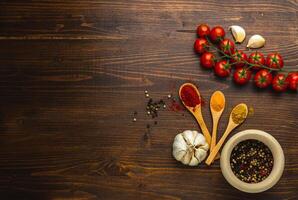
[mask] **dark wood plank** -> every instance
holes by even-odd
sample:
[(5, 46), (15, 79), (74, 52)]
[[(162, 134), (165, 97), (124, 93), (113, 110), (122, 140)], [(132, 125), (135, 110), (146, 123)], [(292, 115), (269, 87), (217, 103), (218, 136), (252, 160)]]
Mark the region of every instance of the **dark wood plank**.
[[(251, 84), (241, 88), (235, 86), (230, 78), (225, 81), (215, 78), (213, 74), (200, 68), (198, 58), (192, 49), (197, 24), (205, 22), (213, 26), (218, 24), (223, 25), (225, 29), (234, 24), (242, 25), (247, 31), (248, 36), (257, 33), (265, 36), (267, 43), (262, 51), (266, 54), (270, 52), (278, 51), (283, 55), (288, 69), (297, 69), (297, 1), (261, 1), (249, 0), (244, 2), (231, 0), (223, 2), (219, 1), (99, 1), (93, 0), (59, 1), (16, 1), (0, 1), (0, 90), (1, 94), (0, 143), (0, 191), (1, 199), (199, 199), (297, 199), (298, 182), (297, 109), (297, 93), (287, 93), (278, 95), (270, 91), (258, 91)], [(207, 104), (212, 91), (219, 89), (225, 93), (229, 104), (227, 110), (239, 102), (244, 102), (255, 108), (255, 113), (237, 131), (253, 128), (265, 130), (278, 139), (284, 150), (286, 158), (286, 165), (283, 177), (275, 187), (261, 194), (244, 194), (231, 187), (221, 175), (218, 160), (213, 166), (185, 167), (174, 160), (171, 155), (171, 146), (175, 135), (186, 129), (199, 129), (187, 111), (174, 112), (168, 109), (160, 113), (157, 124), (148, 132), (146, 125), (155, 122), (147, 117), (144, 111), (145, 106), (144, 89), (149, 90), (152, 97), (157, 99), (164, 98), (170, 93), (177, 97), (177, 89), (184, 81), (191, 81), (197, 84)], [(210, 113), (206, 105), (203, 110), (208, 127), (211, 127)], [(219, 128), (220, 132), (224, 131), (228, 116), (226, 110)], [(139, 112), (136, 124), (132, 122), (132, 114), (135, 110)]]

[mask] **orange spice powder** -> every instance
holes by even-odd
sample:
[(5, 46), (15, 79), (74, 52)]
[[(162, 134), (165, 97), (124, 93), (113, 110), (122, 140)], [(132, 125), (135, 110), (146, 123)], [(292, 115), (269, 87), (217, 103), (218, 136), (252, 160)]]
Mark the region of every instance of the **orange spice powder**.
[(215, 92), (212, 96), (211, 101), (211, 106), (214, 110), (218, 112), (222, 110), (224, 106), (225, 102), (223, 97), (219, 92)]

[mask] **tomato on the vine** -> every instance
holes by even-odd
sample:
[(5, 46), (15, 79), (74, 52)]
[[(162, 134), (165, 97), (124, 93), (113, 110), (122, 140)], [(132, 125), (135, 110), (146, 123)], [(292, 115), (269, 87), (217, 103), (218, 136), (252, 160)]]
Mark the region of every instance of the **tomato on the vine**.
[(201, 66), (208, 69), (213, 68), (213, 67), (215, 63), (215, 55), (213, 53), (209, 52), (205, 52), (205, 54), (204, 52), (200, 58), (200, 62)]
[(287, 77), (286, 79), (287, 79), (289, 89), (296, 91), (297, 91), (298, 85), (298, 72), (290, 72)]
[(231, 58), (232, 63), (236, 68), (245, 66), (245, 65), (247, 61), (247, 56), (242, 50), (238, 50), (236, 49), (234, 53), (232, 55), (232, 60)]
[(259, 88), (265, 88), (269, 86), (272, 82), (272, 75), (268, 70), (264, 69), (263, 69), (259, 71), (255, 74), (254, 79), (255, 85)]
[(271, 53), (267, 55), (266, 61), (266, 65), (271, 68), (275, 68), (278, 69), (283, 68), (284, 64), (282, 56), (278, 53)]
[(233, 76), (235, 83), (240, 84), (238, 85), (243, 85), (247, 83), (250, 80), (251, 76), (251, 71), (249, 69), (240, 67), (241, 68), (237, 68), (234, 73)]
[(287, 89), (288, 85), (288, 82), (285, 75), (283, 74), (278, 74), (273, 78), (272, 85), (274, 90), (278, 92), (283, 92)]
[(226, 60), (222, 60), (220, 61), (215, 64), (214, 71), (217, 76), (222, 77), (226, 77), (230, 75), (231, 71), (231, 64)]
[(197, 53), (201, 54), (205, 52), (206, 52), (207, 48), (208, 42), (206, 39), (202, 38), (198, 38), (198, 40), (197, 38), (194, 44), (194, 48)]
[(210, 29), (208, 25), (206, 24), (202, 24), (198, 26), (197, 29), (197, 33), (199, 37), (205, 37), (209, 35), (210, 31)]
[(248, 62), (253, 65), (252, 69), (260, 69), (259, 65), (264, 65), (265, 63), (265, 59), (263, 54), (259, 52), (254, 52), (252, 53), (251, 53), (248, 59)]
[(224, 52), (224, 53), (229, 55), (233, 54), (235, 49), (235, 45), (234, 42), (229, 39), (225, 39), (221, 41), (219, 45), (220, 50)]
[(210, 38), (212, 42), (217, 42), (223, 39), (225, 35), (225, 33), (224, 29), (220, 26), (215, 26), (217, 27), (212, 28), (210, 32)]

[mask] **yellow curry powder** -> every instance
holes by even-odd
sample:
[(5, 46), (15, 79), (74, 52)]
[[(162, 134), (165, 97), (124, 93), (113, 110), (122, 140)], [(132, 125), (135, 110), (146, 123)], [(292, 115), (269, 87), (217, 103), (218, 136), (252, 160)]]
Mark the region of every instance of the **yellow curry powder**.
[(232, 114), (232, 119), (234, 123), (239, 124), (241, 123), (246, 119), (247, 115), (247, 107), (245, 105), (241, 104), (237, 106), (233, 109)]
[(211, 100), (211, 106), (214, 110), (218, 112), (222, 110), (224, 106), (225, 102), (223, 97), (224, 96), (220, 94), (222, 93), (216, 92), (215, 92), (212, 97)]

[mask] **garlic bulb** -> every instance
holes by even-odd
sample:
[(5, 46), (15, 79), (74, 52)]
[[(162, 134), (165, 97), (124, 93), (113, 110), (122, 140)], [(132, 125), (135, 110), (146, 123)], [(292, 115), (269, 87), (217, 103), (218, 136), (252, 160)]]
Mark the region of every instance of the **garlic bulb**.
[(245, 39), (246, 35), (245, 31), (242, 27), (237, 25), (232, 25), (234, 26), (230, 26), (229, 29), (230, 31), (231, 29), (231, 32), (234, 38), (237, 43), (242, 43)]
[(265, 39), (260, 35), (255, 35), (251, 36), (248, 42), (247, 47), (250, 48), (260, 48), (264, 46), (265, 44)]
[(181, 162), (186, 165), (195, 166), (197, 165), (205, 159), (207, 155), (207, 152), (209, 148), (209, 146), (204, 136), (196, 131), (187, 130), (177, 135), (176, 136), (174, 140), (173, 147), (173, 152), (172, 152), (175, 159)]

